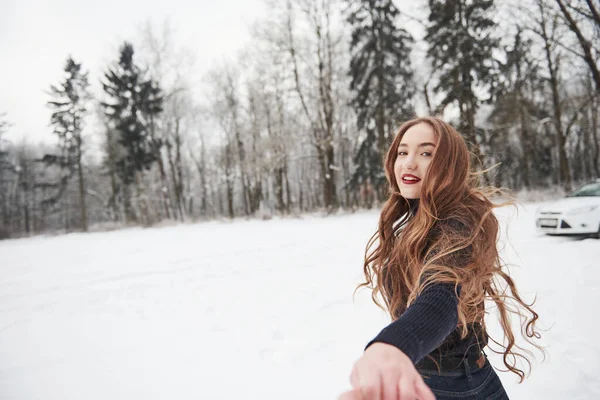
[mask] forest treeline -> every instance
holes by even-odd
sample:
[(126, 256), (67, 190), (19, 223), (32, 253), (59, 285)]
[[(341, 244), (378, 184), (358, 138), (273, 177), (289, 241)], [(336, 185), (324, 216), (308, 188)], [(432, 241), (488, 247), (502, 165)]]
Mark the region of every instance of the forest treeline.
[(412, 15), (390, 0), (290, 0), (269, 2), (267, 15), (253, 27), (243, 53), (212, 68), (201, 82), (191, 78), (195, 68), (193, 51), (177, 43), (174, 27), (146, 24), (137, 37), (123, 43), (101, 75), (93, 77), (77, 55), (65, 55), (64, 68), (45, 89), (51, 114), (47, 135), (53, 136), (56, 146), (6, 140), (6, 134), (17, 128), (0, 109), (0, 239), (53, 230), (86, 231), (93, 225), (152, 225), (165, 220), (188, 220), (281, 215), (376, 206), (388, 195), (381, 161), (399, 123), (420, 114), (441, 116), (458, 128), (469, 144), (478, 170), (490, 169), (484, 176), (487, 183), (516, 190), (559, 186), (567, 192), (580, 183), (600, 177), (600, 124), (600, 4), (595, 0), (532, 0), (522, 1), (478, 0), (422, 0), (423, 17)]

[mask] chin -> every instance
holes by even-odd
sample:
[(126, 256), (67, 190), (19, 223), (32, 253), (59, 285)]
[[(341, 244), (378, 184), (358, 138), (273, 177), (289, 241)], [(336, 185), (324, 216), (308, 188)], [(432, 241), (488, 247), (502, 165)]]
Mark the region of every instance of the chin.
[(406, 190), (402, 191), (402, 189), (400, 192), (403, 197), (407, 199), (416, 199), (420, 198), (420, 193), (419, 191), (411, 190)]
[(418, 199), (420, 196), (417, 194), (413, 193), (409, 193), (403, 192), (401, 191), (400, 193), (404, 198), (409, 199)]

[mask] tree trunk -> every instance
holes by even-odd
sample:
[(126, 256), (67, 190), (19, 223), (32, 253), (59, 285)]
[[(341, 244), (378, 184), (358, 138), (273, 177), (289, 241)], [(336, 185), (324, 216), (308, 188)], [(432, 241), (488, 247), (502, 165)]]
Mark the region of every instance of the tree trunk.
[[(313, 145), (316, 149), (322, 176), (323, 199), (329, 213), (336, 205), (335, 172), (329, 167), (334, 164), (333, 133), (333, 120), (334, 112), (332, 96), (332, 60), (331, 39), (329, 35), (329, 11), (325, 5), (323, 13), (326, 23), (325, 40), (322, 35), (322, 26), (316, 8), (307, 12), (313, 24), (317, 46), (316, 51), (318, 74), (318, 99), (316, 116), (311, 116), (300, 82), (300, 77), (293, 32), (292, 2), (287, 0), (286, 29), (288, 50), (291, 57), (295, 88), (300, 100), (302, 108), (311, 126)], [(327, 64), (327, 71), (324, 70)]]
[(276, 209), (278, 213), (282, 214), (284, 209), (283, 190), (283, 168), (278, 166), (274, 171), (275, 173), (275, 195), (277, 203), (276, 205)]
[[(2, 186), (0, 189), (0, 197), (2, 212), (2, 228), (9, 232), (9, 227), (8, 198), (8, 184), (5, 184), (5, 181), (9, 181), (5, 177), (4, 169), (2, 165), (0, 165), (0, 183)], [(2, 233), (0, 231), (0, 236)]]
[(598, 123), (598, 108), (600, 105), (597, 98), (593, 100), (591, 108), (591, 122), (592, 120), (591, 129), (591, 135), (593, 142), (593, 147), (594, 151), (593, 156), (593, 166), (595, 174), (595, 178), (600, 178), (600, 167), (599, 163), (600, 155), (600, 145), (598, 135), (599, 124)]
[(112, 217), (115, 222), (120, 219), (119, 208), (117, 202), (117, 194), (118, 190), (116, 178), (114, 170), (111, 168), (110, 172), (109, 172), (111, 184), (111, 196), (109, 199), (108, 205), (112, 212)]
[[(329, 212), (338, 207), (336, 184), (336, 170), (332, 167), (335, 163), (335, 157), (333, 144), (334, 140), (334, 106), (332, 92), (332, 76), (333, 72), (332, 61), (332, 55), (330, 31), (329, 9), (325, 6), (323, 11), (325, 16), (325, 36), (323, 40), (320, 23), (316, 23), (316, 34), (319, 41), (317, 54), (319, 63), (319, 83), (321, 102), (322, 114), (324, 118), (323, 124), (324, 128), (325, 154), (325, 204)], [(384, 141), (385, 139), (385, 130), (384, 132)], [(324, 45), (322, 45), (324, 39)]]
[(87, 213), (85, 197), (85, 189), (83, 171), (81, 159), (81, 151), (82, 150), (78, 149), (77, 162), (78, 175), (79, 191), (80, 202), (81, 218), (81, 228), (83, 232), (87, 232), (88, 228)]
[(208, 190), (206, 183), (206, 173), (205, 150), (203, 142), (201, 142), (200, 156), (201, 156), (200, 162), (197, 164), (200, 176), (200, 185), (202, 192), (200, 203), (200, 210), (201, 214), (207, 216)]
[(287, 159), (284, 158), (283, 163), (283, 173), (285, 185), (286, 196), (286, 200), (284, 208), (285, 215), (290, 213), (290, 207), (292, 202), (291, 199), (291, 192), (290, 185), (288, 177), (288, 172)]
[(326, 156), (327, 168), (327, 182), (329, 198), (326, 205), (331, 211), (338, 207), (337, 195), (336, 184), (336, 170), (331, 167), (335, 164), (334, 149), (332, 143), (328, 143), (327, 148)]
[[(569, 162), (566, 153), (565, 147), (566, 143), (566, 139), (563, 132), (562, 119), (562, 107), (560, 102), (560, 98), (558, 86), (558, 79), (556, 75), (556, 71), (552, 70), (550, 81), (552, 90), (552, 94), (554, 115), (554, 124), (556, 129), (558, 150), (560, 174), (560, 180), (566, 192), (572, 191), (572, 185)], [(551, 59), (548, 59), (549, 68), (553, 68)]]
[(565, 146), (566, 139), (564, 135), (562, 123), (562, 109), (560, 100), (558, 71), (559, 67), (555, 62), (552, 55), (551, 42), (546, 29), (546, 21), (542, 13), (541, 27), (542, 31), (542, 37), (544, 40), (544, 47), (547, 65), (550, 76), (550, 84), (552, 92), (552, 98), (554, 117), (554, 124), (557, 136), (558, 155), (559, 161), (560, 180), (566, 192), (572, 191), (572, 186), (569, 163), (568, 159), (566, 155)]
[[(274, 177), (274, 190), (277, 203), (275, 208), (278, 213), (283, 213), (284, 211), (283, 190), (284, 192), (283, 185), (284, 178), (282, 168), (280, 164), (285, 156), (284, 151), (282, 151), (279, 141), (280, 134), (275, 132), (269, 106), (267, 103), (264, 104), (267, 122), (267, 133), (270, 139), (271, 145), (273, 152), (273, 165), (270, 169)], [(278, 91), (276, 97), (279, 119), (279, 128), (281, 129), (284, 125), (284, 121), (281, 104)]]
[(172, 144), (169, 140), (169, 142), (166, 146), (167, 162), (168, 162), (169, 172), (171, 183), (173, 187), (173, 191), (175, 199), (171, 203), (171, 207), (172, 213), (175, 219), (180, 219), (179, 200), (177, 193), (177, 180), (175, 172), (175, 168), (172, 153)]
[(428, 90), (428, 83), (425, 83), (423, 87), (423, 90), (426, 104), (428, 112), (429, 115), (434, 116), (434, 110), (433, 110), (429, 95)]
[[(191, 149), (189, 149), (189, 154), (197, 169), (199, 177), (201, 193), (200, 198), (200, 215), (204, 216), (206, 217), (208, 212), (207, 208), (208, 198), (208, 189), (206, 183), (206, 172), (205, 154), (204, 143), (201, 137), (200, 144), (200, 160), (196, 159)], [(189, 211), (192, 212), (191, 208)]]
[(532, 153), (530, 143), (529, 125), (528, 125), (524, 107), (523, 106), (522, 96), (521, 93), (518, 93), (518, 99), (519, 97), (518, 105), (519, 103), (518, 109), (520, 121), (520, 131), (521, 147), (523, 150), (522, 162), (521, 164), (523, 169), (522, 170), (523, 179), (525, 188), (529, 189), (531, 188), (530, 171), (529, 162), (530, 164), (530, 158)]
[(23, 207), (24, 221), (25, 231), (28, 235), (31, 231), (30, 223), (29, 204), (27, 192), (27, 190), (23, 190)]
[(589, 180), (593, 176), (592, 172), (589, 167), (590, 167), (590, 162), (589, 151), (591, 143), (589, 135), (588, 129), (584, 128), (581, 133), (580, 144), (582, 170), (582, 172), (585, 181)]
[[(107, 123), (105, 127), (106, 131), (108, 165), (111, 187), (111, 195), (108, 202), (108, 206), (112, 213), (113, 221), (118, 221), (122, 216), (119, 210), (119, 206), (117, 199), (119, 188), (117, 181), (116, 170), (116, 158), (115, 139), (113, 136), (113, 132)], [(123, 196), (125, 201), (125, 190), (123, 187)], [(128, 216), (124, 215), (125, 219), (127, 220)]]
[[(386, 126), (385, 122), (384, 111), (382, 105), (378, 105), (377, 115), (378, 145), (378, 154), (380, 159), (384, 158), (387, 152), (387, 141), (388, 143), (385, 127)], [(375, 190), (378, 195), (378, 200), (382, 202), (387, 198), (387, 180), (379, 180), (376, 182), (371, 182), (376, 186)]]
[(232, 179), (230, 178), (231, 174), (232, 163), (231, 144), (227, 144), (225, 151), (226, 152), (225, 157), (225, 164), (226, 184), (226, 188), (227, 202), (229, 218), (233, 219), (235, 215), (234, 211), (233, 200), (233, 188)]
[(304, 210), (304, 193), (302, 189), (302, 183), (301, 181), (299, 186), (298, 203), (298, 212), (302, 213)]
[(136, 202), (138, 207), (140, 211), (140, 221), (143, 225), (148, 226), (151, 224), (149, 213), (148, 205), (146, 200), (145, 191), (143, 187), (142, 177), (142, 173), (140, 171), (136, 171), (135, 174), (136, 196), (137, 197)]
[(240, 183), (242, 187), (242, 196), (244, 211), (246, 216), (250, 215), (249, 204), (249, 198), (248, 183), (246, 175), (246, 155), (243, 142), (241, 136), (240, 129), (238, 125), (238, 101), (235, 92), (235, 88), (232, 77), (229, 74), (227, 77), (226, 98), (231, 114), (233, 128), (233, 132), (239, 161), (240, 173)]
[(180, 130), (180, 121), (178, 120), (176, 125), (176, 129), (174, 141), (175, 141), (175, 158), (174, 162), (175, 166), (174, 171), (174, 179), (175, 189), (179, 213), (182, 221), (185, 219), (187, 213), (186, 213), (184, 197), (184, 187), (182, 165), (181, 149), (182, 143), (182, 138)]
[(138, 222), (138, 217), (132, 203), (130, 185), (124, 183), (122, 187), (123, 189), (123, 209), (125, 218), (125, 222), (128, 224), (134, 223), (134, 224)]
[(335, 176), (335, 171), (329, 167), (333, 164), (333, 147), (331, 144), (327, 144), (325, 149), (317, 148), (319, 164), (321, 168), (322, 181), (323, 185), (323, 201), (328, 213), (332, 212), (336, 205), (336, 201), (335, 197), (336, 193)]
[(166, 218), (171, 220), (170, 203), (170, 197), (165, 168), (162, 153), (161, 151), (158, 158), (159, 173), (161, 182), (161, 197)]
[[(179, 133), (179, 120), (176, 121), (176, 130), (174, 138), (174, 144), (170, 142), (167, 146), (167, 154), (170, 171), (171, 179), (175, 196), (175, 200), (173, 206), (173, 213), (179, 220), (183, 221), (184, 217), (182, 206), (182, 187), (180, 167), (181, 158), (180, 149), (181, 148)], [(175, 147), (175, 159), (173, 156), (172, 152), (173, 144)]]

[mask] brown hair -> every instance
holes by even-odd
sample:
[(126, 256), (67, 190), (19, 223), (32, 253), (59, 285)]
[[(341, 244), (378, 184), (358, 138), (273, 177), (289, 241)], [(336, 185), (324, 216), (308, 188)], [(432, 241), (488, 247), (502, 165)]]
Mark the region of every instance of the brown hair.
[[(385, 171), (389, 186), (390, 195), (381, 212), (378, 230), (367, 243), (364, 265), (365, 281), (358, 286), (372, 288), (372, 298), (377, 305), (384, 309), (377, 297), (382, 296), (387, 310), (393, 319), (398, 318), (427, 286), (439, 282), (453, 283), (457, 293), (460, 284), (458, 299), (458, 323), (462, 338), (466, 338), (470, 324), (479, 323), (489, 339), (501, 347), (501, 351), (491, 350), (503, 356), (504, 364), (523, 381), (526, 373), (516, 367), (516, 357), (524, 359), (531, 370), (529, 359), (514, 350), (517, 349), (532, 354), (516, 344), (508, 313), (519, 314), (522, 333), (526, 340), (544, 353), (543, 348), (532, 341), (541, 337), (536, 330), (538, 315), (531, 307), (535, 303), (527, 304), (522, 300), (511, 277), (504, 271), (497, 247), (499, 224), (493, 212), (494, 208), (514, 204), (513, 200), (494, 205), (490, 199), (493, 195), (507, 193), (499, 189), (478, 187), (478, 174), (470, 174), (470, 154), (464, 139), (453, 127), (439, 119), (430, 116), (409, 120), (400, 127), (389, 149), (385, 162)], [(409, 218), (411, 203), (401, 195), (394, 171), (398, 147), (405, 132), (411, 127), (424, 122), (431, 126), (438, 140), (437, 148), (427, 172), (423, 178), (418, 210), (413, 217)], [(506, 342), (503, 344), (488, 336), (484, 320), (485, 312), (484, 303), (486, 299), (493, 301), (497, 307)], [(501, 288), (499, 278), (503, 279), (510, 291)], [(507, 304), (510, 300), (516, 307)]]

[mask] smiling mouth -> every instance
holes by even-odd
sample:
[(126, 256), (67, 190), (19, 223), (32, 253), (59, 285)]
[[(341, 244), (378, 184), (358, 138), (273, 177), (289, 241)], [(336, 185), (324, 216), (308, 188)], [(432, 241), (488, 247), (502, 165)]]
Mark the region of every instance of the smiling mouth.
[(402, 183), (410, 185), (411, 184), (415, 184), (421, 181), (422, 180), (418, 178), (413, 176), (403, 176), (401, 180), (402, 182)]

